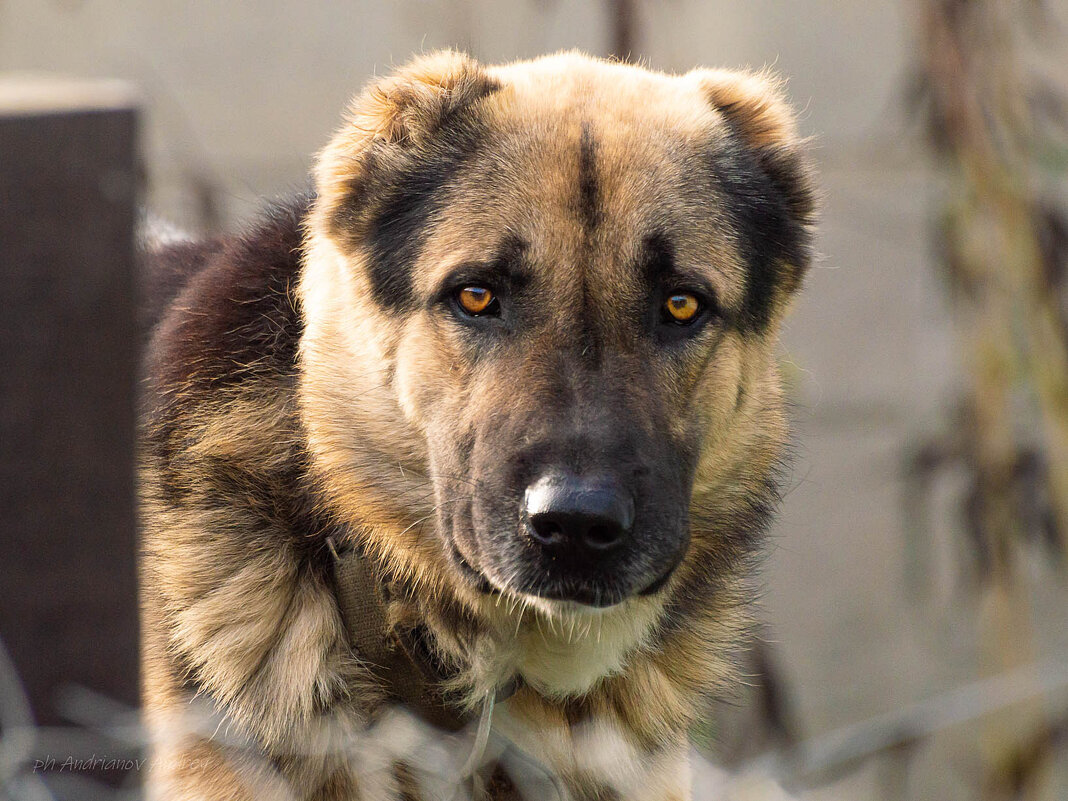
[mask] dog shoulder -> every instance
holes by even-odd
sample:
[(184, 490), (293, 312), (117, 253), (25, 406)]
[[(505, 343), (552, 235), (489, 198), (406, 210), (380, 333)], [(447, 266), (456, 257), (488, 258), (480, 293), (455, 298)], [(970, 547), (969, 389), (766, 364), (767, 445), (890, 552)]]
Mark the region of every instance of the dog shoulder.
[(286, 376), (294, 371), (296, 348), (302, 326), (293, 289), (299, 276), (303, 220), (313, 199), (307, 194), (268, 207), (264, 214), (245, 233), (221, 239), (172, 243), (150, 253), (149, 282), (154, 292), (148, 299), (150, 304), (171, 295), (163, 310), (149, 346), (147, 370), (151, 385), (163, 393), (205, 386), (216, 388), (270, 372)]
[[(247, 232), (200, 250), (185, 250), (187, 277), (156, 327), (148, 353), (142, 415), (139, 491), (142, 521), (143, 614), (146, 637), (146, 704), (156, 719), (183, 712), (191, 697), (202, 696), (261, 744), (279, 748), (309, 727), (321, 711), (349, 695), (363, 680), (350, 659), (328, 576), (323, 534), (328, 527), (305, 475), (305, 457), (293, 398), (301, 317), (293, 291), (300, 271), (302, 226), (311, 198), (303, 197), (272, 208)], [(183, 254), (172, 251), (163, 256), (180, 262)]]

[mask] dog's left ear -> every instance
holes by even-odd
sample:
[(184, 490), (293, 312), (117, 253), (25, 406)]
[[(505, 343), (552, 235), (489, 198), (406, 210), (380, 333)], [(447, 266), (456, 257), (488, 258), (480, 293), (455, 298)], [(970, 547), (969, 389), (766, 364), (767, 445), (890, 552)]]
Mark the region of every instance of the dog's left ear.
[[(764, 263), (754, 265), (751, 278), (764, 283), (764, 291), (755, 295), (767, 301), (763, 308), (755, 305), (751, 310), (757, 321), (765, 320), (776, 299), (781, 300), (796, 290), (811, 260), (812, 231), (816, 221), (818, 201), (813, 171), (805, 153), (805, 140), (798, 134), (795, 116), (784, 95), (782, 80), (768, 72), (756, 73), (700, 68), (687, 76), (696, 83), (701, 93), (722, 118), (735, 151), (735, 160), (746, 169), (727, 170), (719, 177), (739, 203), (747, 225), (764, 245), (755, 256)], [(745, 173), (755, 173), (757, 177), (746, 182)]]
[(749, 147), (768, 176), (785, 195), (792, 213), (803, 223), (813, 223), (817, 204), (810, 166), (803, 152), (804, 140), (798, 135), (795, 115), (784, 95), (784, 81), (770, 72), (755, 73), (713, 69), (694, 70), (690, 76), (696, 79), (708, 100), (745, 144)]

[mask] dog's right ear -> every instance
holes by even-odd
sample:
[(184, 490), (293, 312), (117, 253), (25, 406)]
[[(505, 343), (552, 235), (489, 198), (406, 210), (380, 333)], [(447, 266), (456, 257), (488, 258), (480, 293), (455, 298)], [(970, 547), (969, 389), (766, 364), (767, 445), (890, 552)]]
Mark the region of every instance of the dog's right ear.
[(470, 56), (447, 49), (418, 58), (396, 74), (374, 83), (356, 100), (351, 110), (351, 122), (360, 130), (372, 132), (374, 137), (386, 142), (417, 145), (434, 135), (455, 115), (497, 89), (499, 85)]
[(373, 81), (351, 104), (345, 123), (328, 146), (320, 154), (315, 173), (318, 194), (326, 207), (336, 208), (349, 197), (362, 175), (371, 169), (402, 167), (408, 156), (433, 142), (434, 138), (480, 100), (498, 89), (500, 85), (473, 58), (455, 51), (443, 50), (417, 58), (391, 75)]
[(366, 275), (371, 295), (381, 308), (396, 311), (410, 308), (414, 302), (411, 274), (425, 232), (435, 217), (445, 186), (484, 142), (486, 127), (479, 105), (499, 88), (498, 82), (470, 57), (453, 51), (443, 51), (416, 59), (393, 75), (373, 82), (352, 102), (345, 124), (320, 154), (315, 171), (317, 198), (308, 226), (309, 241), (330, 242), (344, 254), (348, 263)]

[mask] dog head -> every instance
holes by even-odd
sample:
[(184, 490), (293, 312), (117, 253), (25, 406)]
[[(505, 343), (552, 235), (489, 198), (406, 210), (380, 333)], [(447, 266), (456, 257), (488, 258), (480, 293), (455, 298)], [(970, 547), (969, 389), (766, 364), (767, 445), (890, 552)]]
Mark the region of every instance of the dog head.
[(699, 70), (678, 77), (568, 53), (497, 68), (448, 51), (423, 58), (372, 85), (355, 101), (348, 121), (321, 155), (301, 293), (307, 325), (302, 347), (304, 419), (327, 490), (407, 570), (424, 560), (447, 559), (450, 578), (467, 587), (545, 601), (607, 606), (660, 592), (683, 562), (726, 560), (744, 506), (767, 479), (785, 436), (773, 352), (778, 323), (809, 262), (814, 195), (792, 120), (773, 80), (752, 74)]

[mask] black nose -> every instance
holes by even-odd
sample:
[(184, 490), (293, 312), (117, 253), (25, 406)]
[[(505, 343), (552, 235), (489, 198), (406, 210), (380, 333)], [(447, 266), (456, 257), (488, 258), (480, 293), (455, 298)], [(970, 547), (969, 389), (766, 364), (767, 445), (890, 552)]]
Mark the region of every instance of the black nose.
[(601, 478), (581, 478), (577, 476), (555, 473), (543, 477), (528, 487), (525, 496), (525, 512), (531, 537), (540, 544), (568, 551), (577, 556), (590, 551), (604, 551), (620, 544), (628, 538), (634, 522), (634, 501), (632, 496), (612, 480)]

